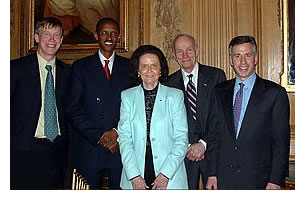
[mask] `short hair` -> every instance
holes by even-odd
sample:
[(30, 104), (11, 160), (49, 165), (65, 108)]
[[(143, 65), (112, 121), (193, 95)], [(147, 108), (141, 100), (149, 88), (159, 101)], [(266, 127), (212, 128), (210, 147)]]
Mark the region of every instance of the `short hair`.
[(61, 28), (61, 33), (62, 31), (61, 35), (63, 35), (63, 28), (62, 24), (60, 20), (54, 17), (45, 17), (41, 19), (36, 23), (34, 34), (35, 32), (35, 34), (39, 34), (39, 33), (42, 28), (45, 29), (55, 28), (57, 27)]
[(231, 56), (233, 52), (233, 47), (237, 45), (240, 45), (246, 43), (250, 43), (252, 45), (252, 49), (255, 56), (257, 55), (257, 52), (258, 50), (255, 38), (253, 36), (245, 35), (243, 36), (237, 36), (232, 39), (229, 44), (229, 55)]
[(190, 39), (191, 39), (192, 42), (194, 47), (197, 48), (198, 48), (198, 46), (196, 42), (194, 37), (188, 34), (180, 34), (176, 36), (173, 41), (173, 52), (175, 52), (175, 45), (177, 40), (181, 37), (186, 37)]
[(131, 59), (131, 80), (134, 85), (139, 85), (142, 81), (140, 77), (139, 75), (138, 77), (139, 63), (140, 57), (146, 54), (153, 54), (157, 56), (159, 60), (161, 69), (161, 75), (159, 78), (159, 82), (163, 84), (166, 84), (169, 72), (168, 64), (165, 56), (162, 51), (158, 47), (151, 45), (140, 45), (133, 53)]
[(99, 27), (104, 24), (107, 23), (113, 23), (117, 26), (118, 30), (118, 33), (120, 33), (120, 26), (118, 22), (112, 18), (108, 17), (103, 18), (99, 19), (97, 23), (96, 24), (96, 32), (98, 32)]

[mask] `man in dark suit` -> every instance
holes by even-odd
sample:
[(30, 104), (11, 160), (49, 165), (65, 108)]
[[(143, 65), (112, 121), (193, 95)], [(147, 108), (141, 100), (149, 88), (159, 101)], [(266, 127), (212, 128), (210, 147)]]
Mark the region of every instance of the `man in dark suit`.
[(64, 98), (71, 73), (71, 69), (55, 57), (62, 43), (63, 37), (63, 31), (61, 22), (55, 18), (51, 17), (47, 17), (37, 22), (34, 37), (38, 45), (37, 52), (33, 54), (17, 59), (11, 61), (10, 86), (10, 118), (11, 176), (11, 189), (60, 189), (64, 188), (64, 179), (66, 168), (67, 146), (68, 135), (67, 122), (64, 109)]
[(74, 154), (74, 164), (82, 175), (87, 179), (91, 189), (102, 189), (102, 178), (106, 171), (109, 179), (109, 189), (119, 189), (122, 166), (117, 140), (118, 135), (116, 130), (119, 119), (121, 98), (120, 97), (121, 91), (129, 87), (129, 71), (130, 63), (129, 59), (119, 56), (114, 51), (116, 44), (119, 40), (119, 24), (114, 20), (110, 18), (104, 18), (99, 20), (96, 26), (96, 32), (94, 35), (99, 44), (100, 48), (95, 54), (84, 58), (74, 62), (73, 67), (72, 83), (70, 87), (70, 95), (67, 109), (67, 113), (77, 134), (75, 139)]
[(254, 37), (250, 36), (237, 36), (232, 39), (229, 45), (230, 63), (236, 74), (236, 78), (227, 81), (220, 84), (214, 89), (212, 97), (212, 111), (215, 115), (212, 119), (212, 126), (216, 127), (216, 131), (219, 135), (217, 143), (208, 155), (208, 162), (209, 176), (207, 185), (207, 189), (279, 189), (284, 186), (285, 180), (285, 175), (288, 165), (290, 138), (290, 130), (289, 119), (290, 111), (288, 97), (285, 89), (276, 83), (261, 78), (254, 72), (258, 61), (257, 46)]
[[(202, 175), (203, 183), (206, 184), (207, 177), (206, 172), (206, 160), (203, 159), (207, 144), (214, 140), (214, 136), (208, 135), (208, 124), (209, 102), (212, 90), (215, 85), (225, 80), (225, 74), (223, 70), (198, 63), (197, 60), (199, 49), (193, 37), (186, 34), (179, 34), (174, 41), (174, 56), (181, 69), (169, 76), (168, 85), (169, 86), (181, 89), (185, 95), (185, 101), (189, 131), (189, 141), (190, 145), (187, 151), (187, 156), (185, 159), (185, 163), (188, 177), (189, 189), (199, 189), (199, 184), (200, 174)], [(192, 80), (196, 94), (196, 109), (192, 109), (189, 102), (190, 96), (187, 91), (189, 80), (189, 75), (192, 75)]]

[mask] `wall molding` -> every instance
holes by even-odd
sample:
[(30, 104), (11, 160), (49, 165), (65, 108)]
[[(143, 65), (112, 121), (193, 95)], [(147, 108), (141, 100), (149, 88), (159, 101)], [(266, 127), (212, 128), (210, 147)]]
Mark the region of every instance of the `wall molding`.
[(15, 33), (15, 18), (14, 5), (13, 1), (10, 1), (10, 37), (13, 37)]

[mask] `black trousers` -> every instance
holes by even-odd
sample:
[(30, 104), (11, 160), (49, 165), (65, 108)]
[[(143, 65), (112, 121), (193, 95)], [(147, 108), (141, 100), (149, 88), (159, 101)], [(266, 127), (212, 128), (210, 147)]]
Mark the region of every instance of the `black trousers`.
[(13, 191), (14, 189), (23, 190), (41, 190), (60, 189), (64, 189), (64, 184), (66, 169), (66, 161), (67, 151), (63, 137), (59, 136), (52, 142), (47, 139), (35, 139), (32, 141), (30, 151), (11, 151), (10, 171), (11, 175), (10, 180), (10, 187)]
[(188, 185), (190, 190), (198, 190), (200, 189), (199, 185), (200, 179), (200, 175), (201, 175), (203, 182), (203, 186), (205, 189), (207, 181), (206, 166), (206, 160), (202, 160), (197, 162), (189, 160), (188, 159), (186, 156), (184, 160), (185, 164), (187, 173), (188, 181)]
[(145, 163), (145, 167), (144, 178), (146, 185), (150, 188), (148, 189), (152, 189), (153, 183), (156, 177), (155, 174), (153, 160), (152, 149), (149, 142), (148, 144), (147, 142), (146, 150)]
[(78, 170), (81, 175), (85, 178), (90, 186), (91, 191), (92, 190), (96, 190), (103, 189), (103, 181), (102, 181), (104, 176), (108, 176), (108, 188), (112, 190), (117, 190), (121, 189), (120, 186), (120, 182), (122, 171), (122, 167), (108, 168), (91, 168), (87, 167), (75, 166)]

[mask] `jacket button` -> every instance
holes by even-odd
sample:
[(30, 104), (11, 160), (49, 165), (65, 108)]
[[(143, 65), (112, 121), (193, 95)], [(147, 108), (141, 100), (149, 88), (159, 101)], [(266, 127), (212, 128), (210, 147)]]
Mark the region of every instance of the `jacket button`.
[(236, 150), (239, 148), (236, 146), (233, 148)]
[(155, 141), (155, 138), (152, 138), (152, 141)]
[(231, 164), (230, 167), (231, 168), (235, 167)]
[(154, 156), (154, 159), (157, 159), (158, 157), (159, 156)]

